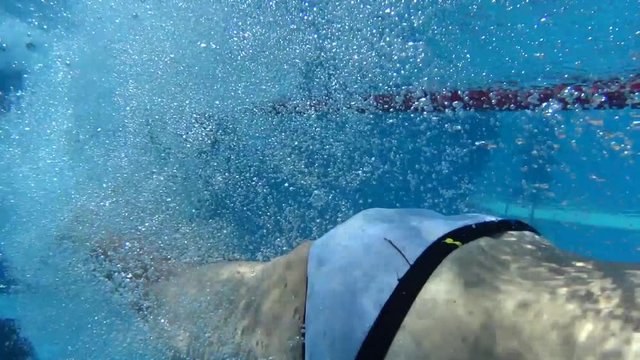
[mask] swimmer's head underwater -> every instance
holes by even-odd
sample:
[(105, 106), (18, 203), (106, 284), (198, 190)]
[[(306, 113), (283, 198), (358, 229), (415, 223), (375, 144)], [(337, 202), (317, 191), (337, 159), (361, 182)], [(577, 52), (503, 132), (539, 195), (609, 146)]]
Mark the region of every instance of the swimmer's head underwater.
[[(315, 241), (304, 242), (287, 254), (266, 262), (221, 262), (198, 266), (158, 264), (162, 276), (144, 276), (145, 308), (141, 311), (150, 328), (170, 349), (174, 359), (263, 359), (426, 359), (441, 360), (640, 359), (640, 266), (588, 260), (557, 248), (526, 224), (482, 215), (444, 216), (428, 210), (412, 209), (372, 209), (361, 212)], [(139, 273), (134, 260), (108, 250), (106, 260), (119, 268)]]

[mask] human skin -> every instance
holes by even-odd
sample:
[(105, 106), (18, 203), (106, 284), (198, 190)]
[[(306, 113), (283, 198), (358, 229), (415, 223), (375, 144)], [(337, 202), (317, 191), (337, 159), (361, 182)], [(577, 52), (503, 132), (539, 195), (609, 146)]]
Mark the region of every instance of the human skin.
[[(480, 360), (587, 359), (640, 359), (640, 318), (639, 293), (640, 269), (637, 265), (591, 261), (556, 248), (545, 239), (530, 232), (508, 232), (492, 237), (481, 238), (462, 247), (447, 257), (424, 286), (396, 336), (388, 354), (387, 359)], [(304, 242), (289, 253), (268, 262), (222, 262), (194, 267), (184, 266), (162, 279), (145, 284), (148, 304), (145, 318), (156, 337), (167, 345), (173, 359), (262, 358), (301, 359), (303, 319), (305, 305), (307, 256), (312, 242)]]

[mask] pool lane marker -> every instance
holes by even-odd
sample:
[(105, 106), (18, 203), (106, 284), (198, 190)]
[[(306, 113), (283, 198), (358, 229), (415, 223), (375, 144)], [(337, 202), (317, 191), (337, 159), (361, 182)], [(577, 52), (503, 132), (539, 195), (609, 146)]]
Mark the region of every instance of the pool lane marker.
[(571, 83), (563, 83), (553, 86), (532, 87), (523, 89), (497, 88), (434, 91), (409, 89), (402, 90), (397, 93), (383, 93), (366, 95), (355, 101), (345, 104), (338, 104), (328, 100), (322, 100), (279, 102), (272, 103), (268, 109), (270, 113), (279, 115), (300, 114), (339, 110), (352, 110), (359, 113), (438, 113), (450, 111), (513, 111), (536, 110), (552, 102), (557, 110), (604, 110), (630, 108), (640, 108), (640, 73), (624, 78), (614, 78)]
[(622, 213), (618, 214), (614, 214), (595, 211), (580, 210), (576, 209), (545, 207), (536, 206), (532, 216), (531, 207), (498, 201), (483, 199), (478, 199), (473, 202), (475, 206), (500, 216), (509, 217), (523, 218), (531, 220), (543, 220), (557, 222), (591, 226), (604, 228), (624, 230), (640, 230), (640, 215), (626, 214)]

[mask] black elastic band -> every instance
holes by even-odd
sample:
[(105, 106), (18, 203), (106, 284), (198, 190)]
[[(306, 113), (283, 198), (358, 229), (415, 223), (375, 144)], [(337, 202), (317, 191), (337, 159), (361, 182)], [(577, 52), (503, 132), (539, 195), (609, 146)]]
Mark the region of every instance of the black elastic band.
[[(301, 331), (302, 355), (301, 359), (304, 360), (306, 359), (306, 319), (307, 307), (308, 285), (308, 271), (305, 277), (305, 297), (304, 312), (302, 318), (302, 327)], [(306, 272), (306, 267), (305, 270)]]
[(509, 231), (527, 231), (539, 234), (534, 228), (519, 220), (495, 220), (469, 225), (454, 230), (440, 237), (425, 249), (402, 277), (371, 327), (356, 356), (356, 360), (367, 360), (384, 359), (399, 329), (417, 296), (429, 278), (439, 265), (448, 255), (461, 246), (482, 237), (490, 236)]

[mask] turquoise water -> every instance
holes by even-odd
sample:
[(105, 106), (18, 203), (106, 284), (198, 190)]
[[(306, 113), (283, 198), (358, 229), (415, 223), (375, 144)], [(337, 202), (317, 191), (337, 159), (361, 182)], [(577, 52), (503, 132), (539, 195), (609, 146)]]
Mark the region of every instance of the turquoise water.
[[(289, 250), (302, 239), (315, 237), (359, 210), (370, 207), (429, 207), (449, 214), (464, 211), (498, 211), (488, 205), (499, 201), (535, 211), (529, 219), (561, 247), (599, 258), (626, 261), (640, 261), (638, 234), (618, 224), (588, 225), (537, 218), (547, 208), (631, 216), (639, 211), (638, 109), (598, 111), (560, 111), (550, 102), (537, 111), (418, 114), (359, 113), (348, 109), (356, 97), (410, 88), (431, 90), (500, 87), (522, 88), (634, 75), (640, 67), (640, 4), (636, 1), (371, 1), (351, 2), (319, 1), (84, 1), (64, 0), (43, 2), (15, 0), (0, 3), (0, 259), (14, 284), (0, 299), (0, 317), (19, 319), (22, 334), (32, 342), (41, 359), (112, 359), (157, 358), (162, 349), (156, 349), (134, 314), (94, 273), (86, 253), (110, 236), (136, 240), (176, 259), (194, 261), (217, 259), (265, 259)], [(273, 114), (271, 104), (313, 101), (331, 103), (325, 110)]]

